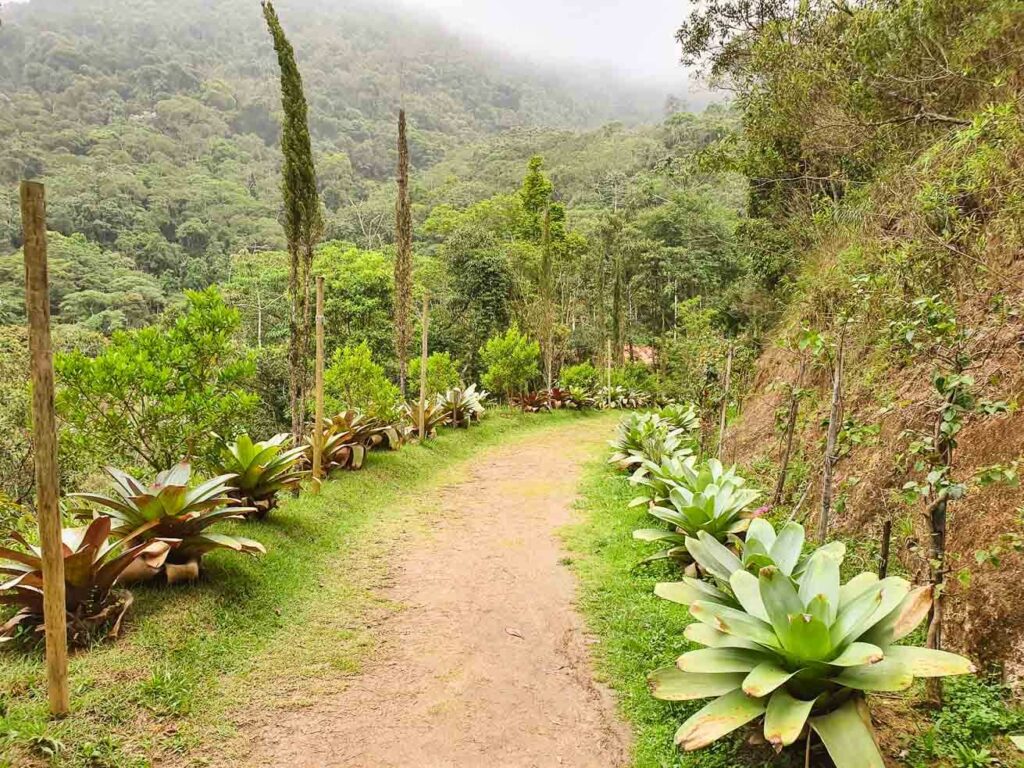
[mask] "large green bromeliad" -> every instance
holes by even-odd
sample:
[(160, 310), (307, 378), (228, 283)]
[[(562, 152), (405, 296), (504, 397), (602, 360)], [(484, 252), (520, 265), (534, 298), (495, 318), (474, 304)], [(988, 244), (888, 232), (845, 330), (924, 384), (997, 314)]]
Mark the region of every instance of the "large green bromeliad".
[[(863, 573), (841, 585), (839, 571), (840, 555), (825, 547), (812, 554), (799, 577), (786, 574), (793, 559), (760, 568), (756, 575), (739, 566), (728, 579), (732, 594), (728, 600), (706, 596), (689, 604), (696, 622), (685, 629), (686, 638), (708, 647), (681, 655), (675, 666), (656, 670), (649, 678), (654, 697), (675, 701), (718, 697), (683, 723), (676, 733), (676, 743), (685, 750), (698, 749), (762, 716), (764, 736), (777, 750), (796, 742), (808, 726), (818, 734), (838, 768), (885, 768), (874, 739), (863, 693), (903, 691), (912, 685), (914, 678), (965, 674), (975, 671), (970, 661), (953, 653), (896, 644), (924, 619), (931, 605), (931, 587), (915, 588), (899, 576), (879, 580), (874, 574)], [(740, 607), (730, 605), (733, 596)]]
[(305, 474), (298, 466), (305, 453), (305, 446), (287, 448), (292, 438), (290, 434), (282, 433), (266, 441), (254, 442), (246, 433), (229, 442), (218, 436), (213, 435), (221, 444), (221, 457), (218, 470), (226, 475), (234, 475), (232, 496), (238, 497), (240, 502), (255, 509), (255, 517), (264, 518), (276, 505), (279, 491), (297, 488)]

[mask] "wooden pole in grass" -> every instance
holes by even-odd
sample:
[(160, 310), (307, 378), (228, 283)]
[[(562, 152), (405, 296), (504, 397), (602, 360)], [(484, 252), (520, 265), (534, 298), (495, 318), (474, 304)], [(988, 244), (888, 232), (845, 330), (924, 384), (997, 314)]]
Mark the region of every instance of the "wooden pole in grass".
[(429, 319), (429, 295), (425, 290), (423, 297), (421, 327), (420, 393), (419, 402), (419, 424), (418, 424), (420, 440), (425, 442), (426, 417), (425, 413), (427, 389), (428, 347)]
[(63, 716), (69, 712), (69, 700), (65, 584), (61, 518), (58, 504), (59, 492), (56, 422), (54, 399), (54, 379), (50, 333), (50, 313), (48, 279), (45, 191), (41, 183), (23, 181), (21, 187), (21, 210), (24, 236), (25, 290), (29, 338), (32, 392), (33, 440), (38, 523), (40, 536), (44, 599), (43, 603), (49, 704), (52, 716)]
[(728, 351), (727, 361), (724, 382), (724, 393), (720, 419), (719, 436), (717, 448), (717, 458), (722, 459), (727, 422), (727, 412), (729, 401), (731, 382), (731, 372), (733, 360), (734, 348), (730, 343)]
[(319, 274), (316, 278), (316, 349), (315, 372), (315, 426), (313, 432), (313, 447), (312, 490), (314, 494), (319, 493), (322, 480), (322, 467), (324, 402), (324, 277)]

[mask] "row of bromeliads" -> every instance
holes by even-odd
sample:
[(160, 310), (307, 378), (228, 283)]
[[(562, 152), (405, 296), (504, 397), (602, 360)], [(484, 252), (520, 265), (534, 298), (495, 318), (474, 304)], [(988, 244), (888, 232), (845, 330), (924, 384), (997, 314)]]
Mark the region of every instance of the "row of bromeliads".
[(579, 386), (559, 387), (528, 392), (510, 398), (511, 404), (527, 413), (564, 409), (586, 410), (597, 409), (644, 409), (658, 404), (658, 397), (644, 390), (627, 388), (622, 386), (614, 385), (593, 388)]
[[(260, 443), (243, 434), (231, 441), (216, 436), (221, 448), (215, 477), (193, 484), (191, 466), (186, 461), (160, 474), (149, 485), (118, 469), (107, 467), (113, 486), (108, 494), (80, 493), (70, 495), (63, 505), (65, 515), (88, 523), (62, 531), (69, 642), (84, 646), (101, 635), (116, 636), (133, 597), (123, 586), (163, 576), (170, 583), (197, 579), (201, 560), (206, 553), (220, 549), (253, 554), (266, 552), (256, 540), (214, 531), (213, 527), (226, 520), (262, 519), (276, 507), (278, 493), (297, 489), (311, 469), (312, 437), (300, 446), (291, 446), (292, 436), (284, 433)], [(419, 439), (420, 405), (406, 405), (402, 423), (390, 424), (350, 411), (336, 415), (322, 424), (322, 459), (325, 472), (362, 468), (367, 452), (396, 449), (407, 440)], [(40, 549), (15, 532), (9, 535), (22, 549), (0, 548), (0, 605), (16, 605), (17, 613), (0, 628), (0, 642), (37, 637), (43, 633), (43, 579)], [(471, 386), (447, 391), (426, 404), (423, 415), (425, 437), (432, 438), (440, 425), (466, 428), (482, 419), (487, 394)]]
[(845, 545), (837, 540), (816, 547), (805, 541), (804, 527), (791, 520), (777, 529), (764, 517), (769, 508), (754, 509), (760, 493), (747, 487), (735, 467), (726, 469), (717, 459), (698, 457), (699, 418), (693, 406), (673, 406), (659, 413), (631, 414), (619, 427), (610, 461), (631, 474), (629, 480), (641, 493), (630, 506), (645, 506), (661, 526), (635, 530), (634, 538), (668, 546), (640, 562), (667, 561), (682, 571), (682, 580), (656, 584), (657, 596), (687, 606), (694, 621), (683, 629), (685, 638), (701, 648), (684, 653), (674, 665), (653, 671), (648, 683), (655, 698), (670, 701), (715, 699), (683, 722), (675, 734), (676, 745), (687, 751), (701, 748), (749, 723), (761, 720), (765, 740), (778, 752), (802, 739), (810, 751), (812, 730), (838, 768), (885, 768), (872, 729), (865, 693), (904, 691), (912, 686), (914, 679), (973, 673), (970, 660), (949, 652), (899, 644), (929, 615), (932, 590), (895, 576), (881, 579), (869, 571), (841, 581)]

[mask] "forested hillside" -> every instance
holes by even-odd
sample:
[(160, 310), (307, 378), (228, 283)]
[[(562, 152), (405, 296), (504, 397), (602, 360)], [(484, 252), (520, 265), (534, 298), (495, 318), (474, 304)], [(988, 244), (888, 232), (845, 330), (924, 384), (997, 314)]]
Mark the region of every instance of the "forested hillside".
[[(230, 253), (281, 247), (284, 239), (278, 223), (279, 107), (272, 55), (256, 8), (245, 0), (123, 3), (102, 0), (34, 0), (30, 4), (5, 6), (0, 44), (0, 180), (0, 253), (18, 249), (20, 234), (13, 186), (22, 176), (43, 178), (52, 190), (51, 228), (64, 235), (77, 234), (142, 274), (117, 281), (104, 290), (74, 282), (67, 292), (92, 291), (92, 304), (110, 311), (94, 324), (110, 327), (140, 319), (130, 306), (141, 292), (155, 308), (182, 289), (203, 287), (228, 275)], [(634, 119), (658, 112), (660, 97), (626, 85), (585, 83), (585, 79), (559, 76), (476, 49), (444, 32), (435, 22), (379, 6), (305, 0), (285, 4), (312, 104), (311, 123), (330, 238), (381, 240), (394, 193), (384, 192), (386, 205), (372, 199), (379, 185), (392, 176), (396, 158), (393, 133), (394, 114), (400, 102), (411, 114), (410, 148), (414, 168), (430, 167), (454, 147), (515, 126), (584, 127), (614, 117)], [(18, 315), (18, 302), (0, 296), (0, 318)]]

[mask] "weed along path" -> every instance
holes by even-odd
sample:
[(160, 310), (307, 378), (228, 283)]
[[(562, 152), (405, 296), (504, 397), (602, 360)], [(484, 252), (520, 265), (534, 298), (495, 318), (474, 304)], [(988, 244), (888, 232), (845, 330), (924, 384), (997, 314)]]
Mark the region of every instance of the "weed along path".
[(557, 531), (571, 520), (581, 463), (601, 452), (614, 423), (604, 417), (569, 422), (492, 449), (468, 461), (461, 476), (419, 503), (428, 525), (404, 538), (392, 555), (391, 582), (381, 590), (383, 600), (400, 608), (383, 612), (376, 631), (382, 649), (359, 673), (338, 679), (315, 697), (261, 712), (241, 727), (250, 749), (235, 765), (259, 766), (384, 768), (412, 766), (482, 768), (549, 766), (614, 768), (627, 762), (629, 735), (617, 718), (612, 694), (593, 681), (582, 620), (574, 609), (575, 578), (565, 566)]

